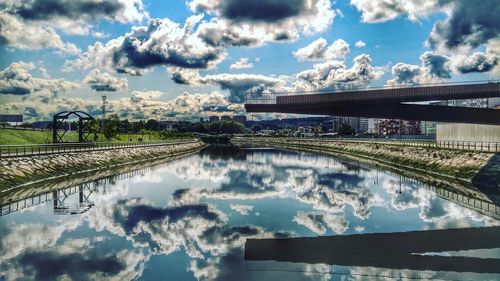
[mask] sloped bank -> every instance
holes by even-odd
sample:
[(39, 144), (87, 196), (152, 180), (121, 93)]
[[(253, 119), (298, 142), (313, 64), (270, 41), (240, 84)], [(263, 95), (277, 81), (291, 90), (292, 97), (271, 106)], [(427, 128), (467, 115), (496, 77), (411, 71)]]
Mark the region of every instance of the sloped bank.
[(357, 143), (337, 141), (333, 142), (284, 138), (235, 138), (231, 142), (238, 145), (262, 145), (310, 151), (339, 156), (363, 162), (369, 162), (387, 166), (401, 170), (406, 170), (421, 174), (421, 176), (431, 176), (442, 177), (481, 185), (485, 187), (500, 188), (500, 161), (492, 161), (498, 156), (493, 153), (473, 151), (466, 151), (423, 147), (403, 146), (391, 144)]
[(78, 174), (87, 173), (117, 166), (163, 158), (173, 157), (193, 152), (199, 150), (205, 146), (204, 142), (197, 140), (194, 140), (181, 143), (144, 147), (120, 148), (108, 150), (77, 152), (72, 152), (56, 154), (25, 157), (7, 158), (0, 160), (0, 192), (24, 185), (37, 182), (59, 178), (68, 177)]

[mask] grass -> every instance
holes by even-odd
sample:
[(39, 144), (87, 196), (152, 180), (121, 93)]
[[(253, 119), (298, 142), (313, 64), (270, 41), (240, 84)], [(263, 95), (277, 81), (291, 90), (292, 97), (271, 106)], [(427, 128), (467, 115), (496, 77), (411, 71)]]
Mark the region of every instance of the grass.
[[(35, 144), (39, 144), (52, 143), (52, 131), (39, 131), (27, 130), (5, 129), (0, 129), (0, 145), (12, 145)], [(110, 141), (129, 141), (130, 138), (133, 141), (138, 141), (139, 138), (141, 138), (145, 141), (154, 140), (161, 140), (162, 138), (160, 134), (153, 132), (154, 133), (141, 135), (142, 134), (123, 134), (119, 135)], [(66, 141), (78, 141), (78, 136), (77, 132), (67, 132), (63, 139)], [(98, 141), (107, 141), (103, 134), (99, 134)], [(92, 139), (93, 135), (90, 136)]]

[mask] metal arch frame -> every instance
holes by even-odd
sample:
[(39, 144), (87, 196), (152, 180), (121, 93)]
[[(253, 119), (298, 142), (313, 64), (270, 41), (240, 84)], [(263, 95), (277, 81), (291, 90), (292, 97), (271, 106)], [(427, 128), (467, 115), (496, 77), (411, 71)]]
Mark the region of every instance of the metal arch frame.
[[(88, 137), (89, 137), (91, 133), (90, 126), (90, 121), (95, 119), (89, 114), (85, 112), (81, 111), (63, 111), (58, 113), (53, 116), (53, 143), (64, 143), (63, 138), (68, 130), (62, 126), (64, 121), (69, 119), (69, 117), (74, 115), (78, 117), (78, 142), (80, 143), (89, 141)], [(58, 133), (61, 128), (64, 128), (62, 134)]]

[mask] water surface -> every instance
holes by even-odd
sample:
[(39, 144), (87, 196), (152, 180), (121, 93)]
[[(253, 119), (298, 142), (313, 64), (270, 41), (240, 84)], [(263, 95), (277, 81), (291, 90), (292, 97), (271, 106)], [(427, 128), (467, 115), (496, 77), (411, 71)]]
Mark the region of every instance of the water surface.
[[(438, 272), (412, 272), (388, 269), (341, 267), (325, 264), (258, 262), (244, 260), (244, 249), (246, 238), (259, 238), (308, 237), (423, 230), (498, 226), (498, 221), (491, 214), (485, 215), (452, 200), (437, 196), (435, 187), (383, 170), (318, 154), (272, 149), (220, 147), (209, 147), (199, 153), (132, 174), (112, 177), (27, 199), (29, 207), (3, 210), (0, 219), (0, 280), (53, 280), (57, 279), (92, 280), (207, 280), (372, 280), (377, 276), (431, 278), (474, 280), (497, 280), (500, 276), (492, 273), (442, 274)], [(463, 252), (457, 254), (499, 259), (500, 251), (496, 248)], [(458, 253), (436, 253), (444, 256)]]

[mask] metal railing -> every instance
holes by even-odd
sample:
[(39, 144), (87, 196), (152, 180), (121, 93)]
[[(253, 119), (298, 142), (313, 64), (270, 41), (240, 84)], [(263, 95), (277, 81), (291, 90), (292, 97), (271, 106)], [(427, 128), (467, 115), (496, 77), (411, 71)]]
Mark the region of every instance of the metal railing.
[(199, 141), (196, 139), (177, 139), (173, 140), (144, 141), (114, 142), (100, 142), (78, 143), (43, 144), (17, 145), (0, 145), (0, 158), (15, 157), (41, 155), (74, 152), (94, 151), (127, 148), (140, 147), (159, 146), (186, 143), (193, 143)]
[(500, 142), (490, 142), (468, 141), (446, 141), (424, 140), (392, 139), (358, 138), (337, 138), (333, 139), (317, 138), (281, 138), (282, 140), (289, 141), (299, 141), (297, 142), (305, 141), (328, 142), (360, 143), (368, 143), (386, 145), (410, 146), (417, 147), (437, 148), (446, 149), (461, 150), (472, 151), (493, 152), (495, 153), (500, 152)]
[(500, 83), (500, 80), (493, 79), (491, 80), (478, 80), (466, 81), (446, 82), (428, 83), (422, 84), (400, 85), (369, 86), (364, 84), (360, 85), (347, 83), (345, 87), (323, 90), (312, 90), (280, 92), (275, 92), (263, 94), (246, 93), (246, 99), (245, 103), (250, 104), (276, 104), (276, 100), (278, 96), (313, 94), (324, 94), (339, 93), (361, 91), (396, 89), (405, 89), (440, 86), (451, 86), (473, 84), (477, 84)]

